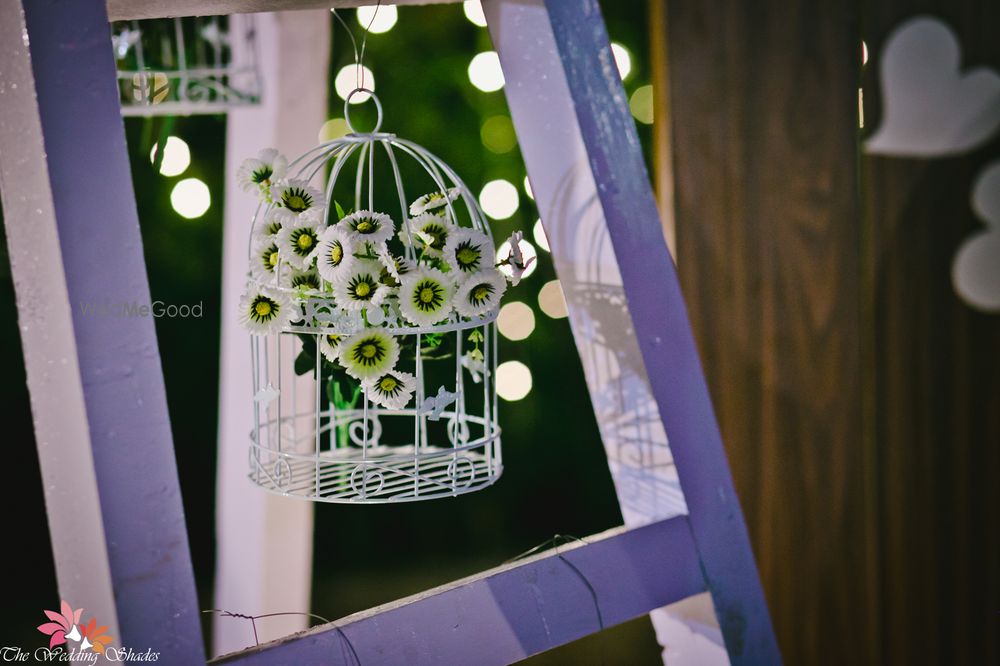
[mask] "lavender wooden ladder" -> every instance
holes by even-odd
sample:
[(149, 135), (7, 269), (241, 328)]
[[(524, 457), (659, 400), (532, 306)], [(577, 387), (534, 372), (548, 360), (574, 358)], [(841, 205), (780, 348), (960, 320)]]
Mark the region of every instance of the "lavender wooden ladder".
[[(589, 537), (586, 542), (545, 553), (219, 660), (231, 664), (508, 664), (701, 592), (710, 591), (732, 663), (777, 664), (780, 657), (673, 265), (667, 251), (636, 134), (596, 0), (486, 0), (490, 29), (508, 77), (507, 96), (540, 208), (552, 206), (565, 182), (568, 159), (596, 197), (620, 272), (634, 334), (683, 490), (688, 514)], [(50, 432), (63, 414), (44, 398), (51, 365), (71, 355), (67, 392), (86, 412), (77, 438), (39, 442), (43, 471), (56, 469), (59, 457), (90, 450), (78, 489), (102, 521), (104, 542), (91, 563), (77, 561), (74, 541), (53, 537), (61, 593), (80, 589), (81, 566), (97, 567), (113, 594), (116, 636), (132, 649), (159, 651), (161, 663), (205, 663), (155, 334), (149, 320), (110, 323), (83, 315), (70, 304), (90, 298), (148, 301), (148, 288), (115, 81), (107, 12), (103, 0), (20, 0), (0, 9), (2, 34), (26, 38), (9, 42), (13, 56), (2, 68), (4, 112), (15, 108), (26, 118), (22, 131), (46, 150), (24, 151), (25, 139), (14, 127), (0, 127), (0, 164), (5, 181), (28, 168), (41, 200), (36, 221), (19, 192), (4, 191), (4, 207), (21, 321), (38, 321), (33, 299), (42, 298), (45, 306), (41, 326), (62, 327), (68, 347), (47, 347), (24, 336), (36, 432)], [(110, 0), (113, 10), (139, 17), (368, 4), (365, 0), (282, 0), (271, 7), (257, 0)], [(61, 270), (62, 296), (47, 302), (25, 282), (38, 275), (30, 253), (44, 250)], [(79, 512), (79, 502), (46, 483), (47, 507), (53, 527)], [(52, 224), (52, 233), (39, 238), (25, 232), (28, 224)], [(556, 133), (569, 152), (552, 150)]]

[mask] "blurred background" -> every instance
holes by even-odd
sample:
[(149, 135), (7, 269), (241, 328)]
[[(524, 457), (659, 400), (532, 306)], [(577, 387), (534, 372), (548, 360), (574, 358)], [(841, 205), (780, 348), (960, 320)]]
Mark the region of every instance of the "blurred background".
[[(668, 234), (675, 248), (678, 268), (782, 652), (788, 664), (1000, 663), (1000, 317), (956, 296), (950, 271), (957, 248), (984, 224), (969, 205), (971, 183), (1000, 156), (1000, 134), (961, 152), (936, 159), (865, 154), (863, 144), (884, 117), (879, 51), (900, 23), (922, 13), (941, 18), (960, 40), (962, 66), (1000, 68), (998, 3), (884, 0), (860, 3), (769, 0), (752, 5), (718, 2), (637, 1), (601, 3)], [(532, 376), (501, 403), (506, 467), (497, 486), (450, 501), (388, 507), (317, 506), (312, 613), (336, 618), (495, 566), (560, 533), (582, 537), (622, 523), (618, 505), (552, 268), (496, 70), (477, 55), (493, 49), (474, 3), (381, 10), (367, 40), (365, 60), (385, 109), (385, 127), (423, 144), (452, 165), (476, 193), (491, 183), (483, 204), (500, 238), (520, 228), (538, 253), (537, 269), (506, 297), (531, 308), (533, 327), (521, 320), (501, 338), (501, 359), (523, 361)], [(203, 319), (159, 319), (156, 323), (201, 606), (212, 607), (225, 115), (125, 120), (153, 299), (205, 305)], [(7, 257), (0, 261), (0, 339), (12, 371), (1, 387), (13, 472), (1, 491), (8, 506), (6, 557), (9, 569), (12, 602), (0, 612), (7, 644), (34, 644), (39, 613), (57, 598)], [(649, 620), (642, 618), (532, 659), (535, 664), (662, 664)], [(342, 130), (338, 75), (355, 60), (343, 26), (332, 27), (328, 136)], [(356, 11), (343, 9), (340, 17), (360, 36)], [(167, 148), (158, 166), (150, 158), (157, 143)]]

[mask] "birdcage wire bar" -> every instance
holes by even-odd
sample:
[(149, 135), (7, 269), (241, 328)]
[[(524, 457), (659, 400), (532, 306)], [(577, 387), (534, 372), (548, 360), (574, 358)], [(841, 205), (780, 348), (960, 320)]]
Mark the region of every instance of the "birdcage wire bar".
[[(293, 289), (279, 285), (276, 278), (266, 285), (292, 298), (303, 315), (278, 333), (251, 336), (254, 420), (249, 449), (250, 481), (275, 494), (324, 502), (362, 504), (405, 502), (457, 496), (485, 488), (496, 482), (503, 470), (497, 396), (494, 381), (497, 359), (496, 309), (478, 317), (466, 318), (453, 311), (445, 321), (429, 326), (415, 326), (391, 317), (380, 328), (396, 337), (402, 348), (413, 348), (412, 366), (402, 368), (416, 376), (414, 398), (402, 409), (390, 409), (372, 404), (362, 392), (358, 406), (338, 407), (324, 393), (321, 353), (316, 353), (309, 376), (296, 377), (282, 360), (301, 344), (297, 336), (309, 336), (342, 335), (355, 332), (333, 316), (333, 300), (321, 292), (303, 297)], [(372, 95), (379, 112), (376, 126), (371, 132), (357, 132), (320, 144), (288, 164), (290, 177), (311, 182), (328, 166), (325, 190), (325, 223), (335, 222), (333, 201), (337, 185), (344, 186), (349, 167), (353, 166), (353, 209), (388, 210), (386, 206), (376, 207), (375, 174), (377, 155), (387, 161), (395, 191), (387, 195), (400, 209), (400, 227), (405, 235), (412, 232), (400, 158), (410, 158), (428, 179), (422, 191), (458, 189), (457, 199), (447, 202), (447, 218), (455, 225), (470, 226), (493, 238), (479, 203), (461, 179), (444, 161), (417, 144), (380, 131), (382, 111), (377, 99)], [(474, 383), (461, 362), (463, 346), (471, 332), (479, 330), (485, 367), (479, 384)], [(450, 337), (453, 351), (452, 358), (427, 359), (423, 343), (428, 334)], [(304, 380), (310, 398), (304, 407), (295, 386)], [(270, 207), (261, 203), (253, 219), (254, 230)], [(404, 244), (407, 259), (416, 260), (414, 244)], [(259, 399), (270, 391), (277, 392), (269, 402)], [(345, 114), (350, 128), (349, 109), (345, 102)], [(435, 373), (428, 372), (429, 364), (436, 364)]]

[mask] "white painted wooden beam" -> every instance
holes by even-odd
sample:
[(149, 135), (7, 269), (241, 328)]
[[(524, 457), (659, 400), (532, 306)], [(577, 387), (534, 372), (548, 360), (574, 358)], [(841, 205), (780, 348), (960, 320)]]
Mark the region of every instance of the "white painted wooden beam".
[[(106, 0), (109, 17), (111, 21), (187, 16), (201, 16), (316, 9), (343, 8), (376, 5), (378, 0)], [(457, 2), (462, 0), (392, 0), (391, 5), (412, 5), (445, 4)]]
[[(235, 108), (228, 115), (227, 129), (223, 265), (217, 502), (217, 550), (215, 608), (247, 614), (309, 611), (313, 544), (313, 504), (273, 495), (254, 487), (246, 478), (250, 427), (253, 421), (249, 336), (237, 321), (238, 301), (246, 282), (250, 221), (256, 207), (255, 197), (238, 189), (235, 173), (243, 159), (253, 156), (263, 147), (276, 147), (292, 158), (317, 144), (319, 128), (326, 119), (330, 30), (328, 12), (318, 10), (255, 15), (258, 54), (265, 93), (260, 106)], [(214, 654), (222, 654), (253, 645), (254, 636), (249, 622), (220, 616), (214, 619)], [(291, 615), (258, 621), (256, 629), (261, 640), (270, 640), (307, 628), (307, 617)], [(293, 348), (286, 344), (281, 386), (288, 387), (307, 378), (293, 378)], [(296, 392), (303, 411), (311, 405), (308, 382)], [(248, 20), (246, 16), (237, 15), (232, 21)]]
[(0, 2), (0, 43), (5, 47), (0, 63), (0, 177), (5, 229), (18, 309), (18, 317), (49, 528), (60, 596), (76, 608), (85, 605), (87, 614), (96, 616), (114, 638), (120, 636), (112, 589), (111, 578), (69, 298), (67, 290), (40, 117), (21, 2)]

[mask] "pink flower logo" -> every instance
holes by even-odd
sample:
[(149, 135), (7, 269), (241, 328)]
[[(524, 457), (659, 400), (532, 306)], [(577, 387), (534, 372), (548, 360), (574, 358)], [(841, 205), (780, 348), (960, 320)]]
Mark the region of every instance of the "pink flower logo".
[(47, 610), (43, 611), (50, 621), (42, 624), (37, 627), (40, 632), (50, 636), (49, 649), (66, 643), (67, 634), (71, 634), (75, 631), (75, 627), (80, 621), (83, 609), (78, 609), (74, 611), (66, 601), (61, 601), (61, 612)]

